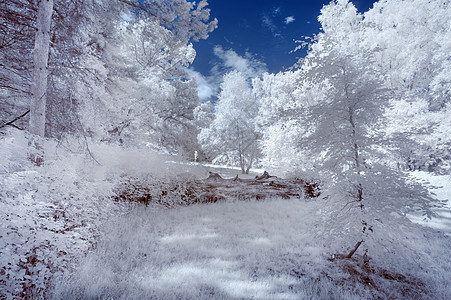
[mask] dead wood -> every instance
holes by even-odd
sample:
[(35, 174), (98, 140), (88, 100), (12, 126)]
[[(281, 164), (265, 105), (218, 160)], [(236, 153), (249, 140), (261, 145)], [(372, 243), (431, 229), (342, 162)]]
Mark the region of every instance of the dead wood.
[(219, 174), (210, 172), (207, 179), (193, 181), (190, 185), (202, 199), (204, 194), (212, 195), (216, 195), (220, 198), (224, 199), (231, 198), (236, 198), (244, 200), (256, 199), (258, 200), (268, 198), (276, 198), (280, 197), (284, 199), (306, 197), (315, 198), (320, 195), (318, 184), (307, 182), (301, 179), (284, 179), (269, 175), (266, 171), (260, 176), (256, 176), (255, 179), (241, 179), (237, 176), (232, 179), (224, 179)]
[[(180, 205), (188, 205), (198, 203), (212, 203), (228, 199), (249, 200), (259, 200), (275, 198), (281, 198), (285, 199), (296, 198), (315, 198), (321, 195), (317, 183), (309, 183), (300, 179), (283, 179), (269, 175), (266, 171), (262, 176), (258, 176), (254, 179), (241, 179), (237, 176), (232, 179), (225, 179), (216, 173), (210, 172), (207, 178), (199, 180), (194, 180), (182, 183), (179, 182), (169, 183), (163, 189), (160, 195), (152, 194), (153, 186), (146, 187), (136, 179), (123, 183), (116, 192), (116, 200), (124, 201), (139, 202), (148, 205), (152, 203), (166, 204), (170, 207)], [(173, 206), (171, 203), (177, 203)]]
[(211, 179), (219, 180), (223, 180), (223, 178), (217, 173), (209, 172), (209, 177), (206, 179), (213, 180)]
[(355, 249), (352, 249), (350, 253), (345, 257), (349, 259), (350, 259), (357, 250), (361, 245), (364, 241), (362, 240), (358, 242), (357, 242), (354, 248)]
[(263, 180), (268, 179), (272, 177), (273, 177), (275, 176), (270, 176), (268, 172), (266, 171), (264, 171), (263, 175), (259, 176), (256, 176), (255, 179), (258, 180)]

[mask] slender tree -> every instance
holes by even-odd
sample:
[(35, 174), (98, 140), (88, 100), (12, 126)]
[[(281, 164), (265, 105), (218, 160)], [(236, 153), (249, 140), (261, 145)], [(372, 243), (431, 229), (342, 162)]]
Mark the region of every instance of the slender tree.
[(38, 167), (44, 162), (44, 153), (41, 144), (45, 134), (46, 112), (48, 73), (48, 63), (50, 44), (50, 30), (53, 11), (53, 0), (41, 0), (38, 5), (38, 10), (36, 22), (36, 29), (35, 46), (33, 52), (33, 60), (34, 64), (33, 71), (32, 96), (30, 106), (29, 132), (37, 136), (32, 138), (31, 144), (33, 148), (30, 152), (30, 158)]
[(33, 71), (33, 96), (30, 108), (30, 132), (44, 138), (45, 130), (45, 114), (47, 95), (48, 60), (50, 44), (50, 30), (53, 11), (53, 0), (40, 0), (39, 3), (36, 24), (37, 31), (36, 32), (35, 45), (33, 55), (34, 68)]

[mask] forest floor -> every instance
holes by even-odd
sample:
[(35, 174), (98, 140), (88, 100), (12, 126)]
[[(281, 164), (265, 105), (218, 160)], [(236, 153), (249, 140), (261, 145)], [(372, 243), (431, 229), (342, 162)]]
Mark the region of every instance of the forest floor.
[[(303, 298), (326, 299), (395, 298), (427, 298), (427, 292), (432, 288), (418, 278), (375, 267), (369, 267), (362, 264), (362, 256), (357, 256), (354, 260), (341, 263), (330, 259), (330, 244), (323, 238), (323, 202), (301, 199), (287, 199), (275, 198), (262, 201), (240, 201), (231, 199), (211, 204), (200, 204), (174, 209), (165, 209), (141, 206), (126, 214), (104, 224), (101, 236), (95, 248), (80, 263), (75, 272), (62, 278), (56, 286), (56, 297), (61, 298), (89, 298), (156, 299), (298, 299)], [(234, 178), (238, 171), (225, 168), (214, 168), (209, 171), (215, 171), (225, 178)], [(441, 277), (436, 281), (446, 299), (447, 287), (443, 285), (447, 276), (440, 270)], [(240, 176), (243, 180), (254, 178), (256, 174)], [(442, 226), (448, 226), (447, 222), (442, 222)], [(444, 238), (440, 234), (436, 239)], [(448, 265), (444, 269), (449, 271)]]

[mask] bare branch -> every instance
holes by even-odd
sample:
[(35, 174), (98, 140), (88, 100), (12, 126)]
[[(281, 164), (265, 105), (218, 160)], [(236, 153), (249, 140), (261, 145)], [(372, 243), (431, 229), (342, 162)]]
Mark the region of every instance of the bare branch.
[[(156, 18), (158, 17), (155, 13), (150, 11), (150, 10), (135, 3), (131, 1), (127, 0), (119, 0), (119, 2), (121, 2), (132, 7), (136, 8), (145, 12)], [(165, 21), (167, 20), (162, 19)], [(154, 3), (153, 5), (155, 5)]]
[(11, 126), (15, 127), (19, 129), (22, 129), (14, 125), (13, 124), (13, 123), (22, 118), (26, 116), (30, 111), (31, 110), (27, 110), (25, 113), (17, 117), (11, 121), (8, 122), (0, 126), (0, 128), (6, 127), (7, 126)]

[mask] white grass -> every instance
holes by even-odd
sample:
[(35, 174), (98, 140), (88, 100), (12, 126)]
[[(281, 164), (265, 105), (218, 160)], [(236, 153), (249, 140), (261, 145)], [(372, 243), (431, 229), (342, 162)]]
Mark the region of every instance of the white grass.
[[(317, 208), (314, 204), (301, 201), (274, 200), (262, 202), (239, 202), (219, 203), (211, 205), (199, 205), (171, 210), (154, 210), (150, 209), (135, 211), (130, 219), (115, 220), (105, 227), (106, 235), (96, 251), (90, 254), (74, 278), (76, 287), (84, 290), (80, 296), (94, 297), (108, 291), (104, 296), (124, 297), (140, 295), (147, 297), (155, 296), (164, 298), (193, 297), (206, 298), (209, 293), (219, 298), (294, 299), (297, 292), (290, 292), (290, 287), (299, 284), (290, 273), (295, 270), (308, 268), (308, 264), (318, 261), (324, 251), (316, 239), (314, 232), (309, 228), (314, 221)], [(299, 215), (310, 216), (310, 220), (298, 222)]]
[[(332, 255), (333, 247), (323, 233), (326, 224), (321, 224), (324, 201), (285, 200), (275, 199), (266, 201), (232, 202), (196, 205), (169, 210), (141, 208), (106, 224), (96, 250), (90, 253), (73, 274), (62, 279), (56, 289), (57, 298), (79, 299), (83, 298), (158, 299), (333, 299), (355, 299), (387, 295), (355, 282), (345, 279), (350, 277), (340, 269), (340, 262), (331, 262), (326, 259)], [(439, 287), (436, 296), (451, 295), (443, 285), (447, 277), (443, 270), (449, 270), (449, 259), (442, 261), (442, 270), (435, 264), (430, 266), (430, 261), (444, 253), (440, 239), (436, 237), (431, 245), (427, 239), (422, 243), (412, 240), (406, 244), (401, 241), (400, 246), (387, 255), (399, 265), (391, 265), (392, 271), (409, 269), (413, 271), (413, 276), (427, 285), (426, 289)], [(402, 295), (399, 289), (392, 288), (392, 282), (388, 281), (381, 288), (385, 291), (392, 289), (392, 296), (398, 298)], [(429, 253), (428, 258), (406, 259), (402, 256), (418, 255), (420, 249)], [(419, 233), (413, 232), (407, 235), (397, 230), (396, 239), (416, 237)]]

